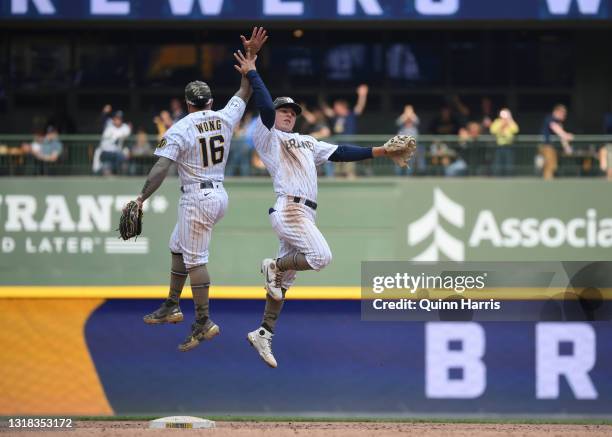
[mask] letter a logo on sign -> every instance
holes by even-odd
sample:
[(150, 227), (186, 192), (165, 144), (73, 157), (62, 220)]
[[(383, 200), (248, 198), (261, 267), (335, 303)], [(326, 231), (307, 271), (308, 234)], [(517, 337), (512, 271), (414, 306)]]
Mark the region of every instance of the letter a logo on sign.
[(442, 226), (440, 216), (451, 225), (457, 228), (463, 228), (465, 211), (463, 206), (455, 202), (448, 197), (438, 188), (434, 188), (434, 200), (432, 208), (419, 219), (408, 225), (408, 245), (411, 246), (418, 244), (433, 234), (433, 242), (420, 254), (413, 258), (414, 261), (438, 261), (441, 253), (453, 261), (463, 261), (465, 258), (465, 250), (463, 242), (449, 234)]

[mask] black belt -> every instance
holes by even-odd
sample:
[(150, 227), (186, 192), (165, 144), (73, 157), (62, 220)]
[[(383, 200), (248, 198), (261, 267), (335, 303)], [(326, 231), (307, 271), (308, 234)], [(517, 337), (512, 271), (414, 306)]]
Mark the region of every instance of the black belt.
[[(305, 198), (303, 204), (315, 210), (317, 209), (317, 203), (309, 200)], [(302, 203), (302, 198), (294, 196), (293, 197), (293, 202), (296, 203)]]
[[(201, 189), (210, 189), (214, 188), (214, 185), (212, 181), (203, 181), (205, 182), (201, 182), (199, 185)], [(184, 188), (185, 187), (181, 186), (180, 190), (184, 193)]]

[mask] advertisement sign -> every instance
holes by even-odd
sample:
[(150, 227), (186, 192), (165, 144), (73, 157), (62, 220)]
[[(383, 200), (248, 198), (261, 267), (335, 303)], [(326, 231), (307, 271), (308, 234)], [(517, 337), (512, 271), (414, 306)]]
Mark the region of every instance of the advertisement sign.
[[(386, 416), (461, 414), (582, 415), (590, 416), (609, 415), (612, 410), (612, 351), (609, 346), (612, 330), (611, 322), (503, 322), (487, 323), (465, 322), (367, 322), (360, 320), (359, 301), (288, 301), (279, 320), (274, 340), (274, 354), (279, 363), (276, 369), (269, 369), (245, 340), (246, 333), (257, 326), (264, 302), (254, 300), (212, 300), (211, 307), (215, 321), (221, 326), (222, 334), (193, 354), (182, 354), (175, 349), (187, 329), (181, 325), (152, 329), (141, 322), (140, 316), (158, 305), (157, 301), (117, 301), (105, 303), (91, 316), (85, 331), (86, 340), (109, 402), (116, 414), (166, 412), (206, 412), (210, 414), (306, 414), (324, 416), (381, 414)], [(172, 385), (167, 383), (168, 369), (180, 369)]]
[[(548, 183), (537, 180), (494, 181), (472, 180), (418, 180), (379, 179), (350, 182), (321, 181), (316, 221), (332, 250), (334, 262), (318, 274), (300, 275), (298, 285), (323, 287), (336, 286), (354, 286), (358, 299), (362, 261), (609, 261), (612, 244), (612, 203), (608, 202), (610, 187), (605, 181), (571, 180)], [(169, 178), (146, 204), (142, 235), (135, 241), (120, 241), (117, 230), (120, 210), (126, 201), (135, 197), (142, 184), (142, 179), (57, 178), (46, 180), (24, 178), (4, 181), (0, 188), (0, 265), (5, 272), (0, 278), (0, 285), (40, 285), (113, 286), (167, 284), (170, 259), (168, 241), (176, 222), (179, 187), (177, 179)], [(225, 185), (229, 195), (229, 207), (225, 217), (213, 230), (209, 267), (215, 285), (234, 286), (260, 286), (259, 266), (263, 258), (274, 256), (278, 248), (278, 241), (271, 227), (267, 212), (275, 200), (270, 180), (227, 181)]]

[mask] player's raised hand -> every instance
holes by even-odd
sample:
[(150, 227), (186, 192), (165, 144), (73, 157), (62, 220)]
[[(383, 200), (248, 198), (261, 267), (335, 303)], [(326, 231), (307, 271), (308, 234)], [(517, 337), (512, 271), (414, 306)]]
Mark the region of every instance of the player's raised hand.
[(240, 36), (245, 52), (247, 56), (252, 58), (256, 56), (259, 51), (268, 38), (266, 30), (262, 27), (254, 27), (251, 36), (248, 40), (242, 35)]
[(251, 60), (251, 58), (247, 57), (239, 50), (236, 52), (234, 52), (234, 56), (237, 61), (240, 65), (234, 65), (235, 69), (239, 72), (244, 76), (251, 70), (256, 70), (255, 62), (258, 56), (254, 56)]

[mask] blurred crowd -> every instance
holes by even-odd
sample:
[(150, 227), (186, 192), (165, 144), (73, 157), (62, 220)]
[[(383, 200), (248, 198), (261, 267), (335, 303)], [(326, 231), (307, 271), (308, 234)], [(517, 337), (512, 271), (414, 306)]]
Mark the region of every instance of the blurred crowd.
[[(548, 114), (543, 114), (537, 151), (531, 150), (529, 154), (523, 153), (525, 148), (515, 146), (515, 137), (522, 131), (509, 107), (497, 107), (489, 97), (483, 97), (478, 108), (471, 108), (455, 95), (447, 99), (427, 126), (423, 126), (414, 104), (407, 103), (395, 120), (397, 134), (416, 136), (418, 147), (417, 154), (407, 168), (394, 167), (394, 173), (399, 176), (428, 175), (452, 177), (469, 176), (515, 176), (517, 163), (525, 166), (524, 157), (529, 155), (534, 174), (550, 180), (557, 174), (560, 158), (581, 160), (589, 175), (605, 174), (608, 180), (612, 180), (612, 144), (605, 144), (586, 150), (576, 150), (573, 146), (574, 135), (564, 128), (568, 115), (567, 106), (556, 104)], [(147, 173), (154, 160), (153, 152), (157, 143), (171, 126), (186, 115), (183, 101), (173, 97), (168, 106), (152, 118), (150, 125), (134, 128), (122, 111), (109, 104), (103, 106), (100, 117), (100, 140), (91, 157), (91, 172), (97, 175), (141, 175)], [(322, 100), (312, 107), (302, 102), (303, 116), (295, 129), (321, 140), (329, 139), (333, 143), (354, 145), (353, 135), (368, 133), (359, 129), (360, 117), (367, 109), (369, 87), (363, 84), (356, 88), (354, 99), (339, 99), (329, 102)], [(226, 176), (256, 176), (266, 174), (263, 164), (257, 156), (252, 139), (257, 114), (247, 111), (235, 131), (226, 167)], [(36, 132), (31, 143), (22, 143), (20, 153), (32, 162), (36, 174), (53, 175), (67, 153), (55, 127), (49, 123), (44, 131)], [(328, 162), (319, 169), (322, 176), (351, 178), (373, 175), (372, 165), (367, 161), (357, 166), (353, 163), (338, 163)], [(604, 121), (604, 134), (612, 134), (612, 114), (606, 114)], [(432, 135), (435, 140), (426, 143), (418, 141), (420, 134)], [(342, 140), (332, 138), (343, 135)]]
[(63, 153), (64, 149), (63, 143), (59, 140), (59, 134), (57, 130), (54, 126), (49, 126), (43, 131), (35, 132), (34, 137), (31, 143), (22, 143), (21, 150), (26, 157), (32, 161), (36, 173), (42, 175), (49, 175), (54, 174), (55, 167)]

